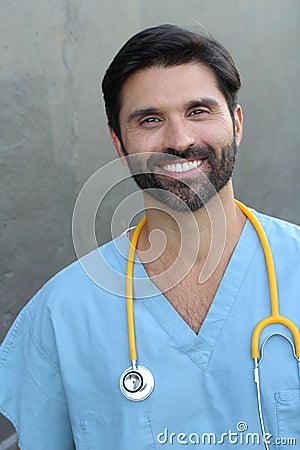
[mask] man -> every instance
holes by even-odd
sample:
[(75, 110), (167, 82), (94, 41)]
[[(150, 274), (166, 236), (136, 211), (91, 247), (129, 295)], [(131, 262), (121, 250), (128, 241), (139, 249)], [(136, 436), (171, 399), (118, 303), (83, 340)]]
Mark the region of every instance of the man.
[[(133, 373), (140, 365), (149, 368), (155, 379), (154, 390), (146, 393), (141, 401), (135, 401), (136, 383), (140, 382), (131, 372), (125, 382), (120, 376), (129, 365), (127, 334), (125, 274), (132, 230), (65, 269), (44, 286), (19, 315), (2, 346), (0, 356), (0, 411), (13, 422), (19, 435), (21, 449), (104, 449), (139, 450), (164, 446), (179, 449), (184, 445), (208, 448), (212, 445), (241, 448), (245, 445), (264, 446), (259, 419), (250, 347), (252, 332), (257, 323), (270, 314), (268, 278), (263, 250), (256, 231), (234, 200), (232, 180), (236, 151), (242, 136), (242, 111), (236, 100), (241, 78), (228, 51), (214, 39), (168, 25), (145, 30), (131, 38), (118, 53), (108, 69), (103, 81), (103, 91), (112, 141), (119, 155), (144, 193), (146, 220), (137, 242), (137, 256), (134, 267), (134, 306), (138, 361), (133, 357)], [(276, 334), (265, 346), (265, 358), (261, 368), (262, 399), (266, 430), (273, 448), (284, 442), (286, 448), (295, 448), (293, 439), (300, 439), (300, 395), (297, 365), (286, 340)], [(300, 235), (298, 227), (255, 212), (267, 234), (275, 262), (282, 313), (300, 325), (299, 288)], [(93, 266), (100, 254), (102, 261), (99, 265), (100, 282), (95, 283), (81, 267)], [(262, 341), (274, 333), (290, 333), (276, 323), (262, 332)]]

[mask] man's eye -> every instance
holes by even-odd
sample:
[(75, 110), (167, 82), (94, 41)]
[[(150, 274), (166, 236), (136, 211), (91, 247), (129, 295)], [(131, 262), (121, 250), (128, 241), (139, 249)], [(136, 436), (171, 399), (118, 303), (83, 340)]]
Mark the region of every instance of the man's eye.
[(204, 109), (200, 108), (197, 109), (193, 111), (192, 110), (191, 116), (202, 115), (206, 113), (208, 113), (208, 111)]
[(144, 119), (140, 122), (143, 124), (150, 124), (159, 122), (159, 119), (155, 117), (148, 117)]

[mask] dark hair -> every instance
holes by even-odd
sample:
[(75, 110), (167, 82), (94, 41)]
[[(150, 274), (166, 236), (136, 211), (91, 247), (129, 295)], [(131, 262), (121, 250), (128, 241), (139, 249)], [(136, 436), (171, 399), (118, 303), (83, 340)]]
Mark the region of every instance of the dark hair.
[(146, 29), (138, 33), (129, 39), (117, 54), (108, 68), (102, 82), (102, 87), (108, 123), (121, 140), (119, 117), (121, 106), (121, 93), (123, 85), (130, 75), (140, 70), (156, 66), (168, 67), (189, 63), (198, 62), (210, 67), (216, 75), (218, 86), (226, 99), (229, 110), (232, 117), (237, 103), (237, 93), (241, 85), (239, 73), (228, 50), (216, 40), (203, 34), (192, 32), (176, 26), (167, 24)]

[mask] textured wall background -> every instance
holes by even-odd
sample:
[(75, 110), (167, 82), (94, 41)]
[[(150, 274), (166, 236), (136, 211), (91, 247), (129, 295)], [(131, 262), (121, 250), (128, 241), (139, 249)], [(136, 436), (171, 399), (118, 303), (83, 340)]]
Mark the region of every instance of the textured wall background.
[[(242, 75), (243, 83), (240, 99), (245, 115), (244, 137), (239, 156), (235, 178), (236, 196), (255, 208), (300, 224), (300, 204), (298, 198), (300, 184), (299, 115), (300, 43), (299, 39), (300, 5), (299, 0), (253, 0), (249, 2), (234, 0), (109, 0), (0, 0), (1, 29), (0, 34), (0, 171), (0, 237), (1, 259), (0, 294), (0, 342), (18, 312), (39, 287), (60, 269), (75, 259), (71, 235), (71, 220), (74, 204), (81, 187), (94, 170), (116, 157), (108, 135), (99, 86), (102, 76), (112, 57), (128, 37), (143, 28), (167, 22), (194, 28), (202, 26), (223, 42), (231, 50)], [(132, 190), (132, 183), (113, 191), (101, 208), (97, 219), (98, 239), (103, 242), (109, 239), (110, 219), (119, 198)], [(11, 434), (12, 430), (3, 419), (0, 423), (0, 442)], [(5, 440), (0, 446), (0, 450), (12, 448), (11, 441)]]

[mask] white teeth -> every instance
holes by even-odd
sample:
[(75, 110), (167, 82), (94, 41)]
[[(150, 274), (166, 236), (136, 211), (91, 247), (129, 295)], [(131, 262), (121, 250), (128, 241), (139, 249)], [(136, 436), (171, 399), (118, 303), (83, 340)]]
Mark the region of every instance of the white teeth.
[(203, 161), (204, 160), (193, 160), (195, 161), (183, 162), (185, 163), (168, 164), (164, 166), (163, 165), (164, 170), (171, 172), (178, 172), (176, 173), (186, 172), (201, 165)]

